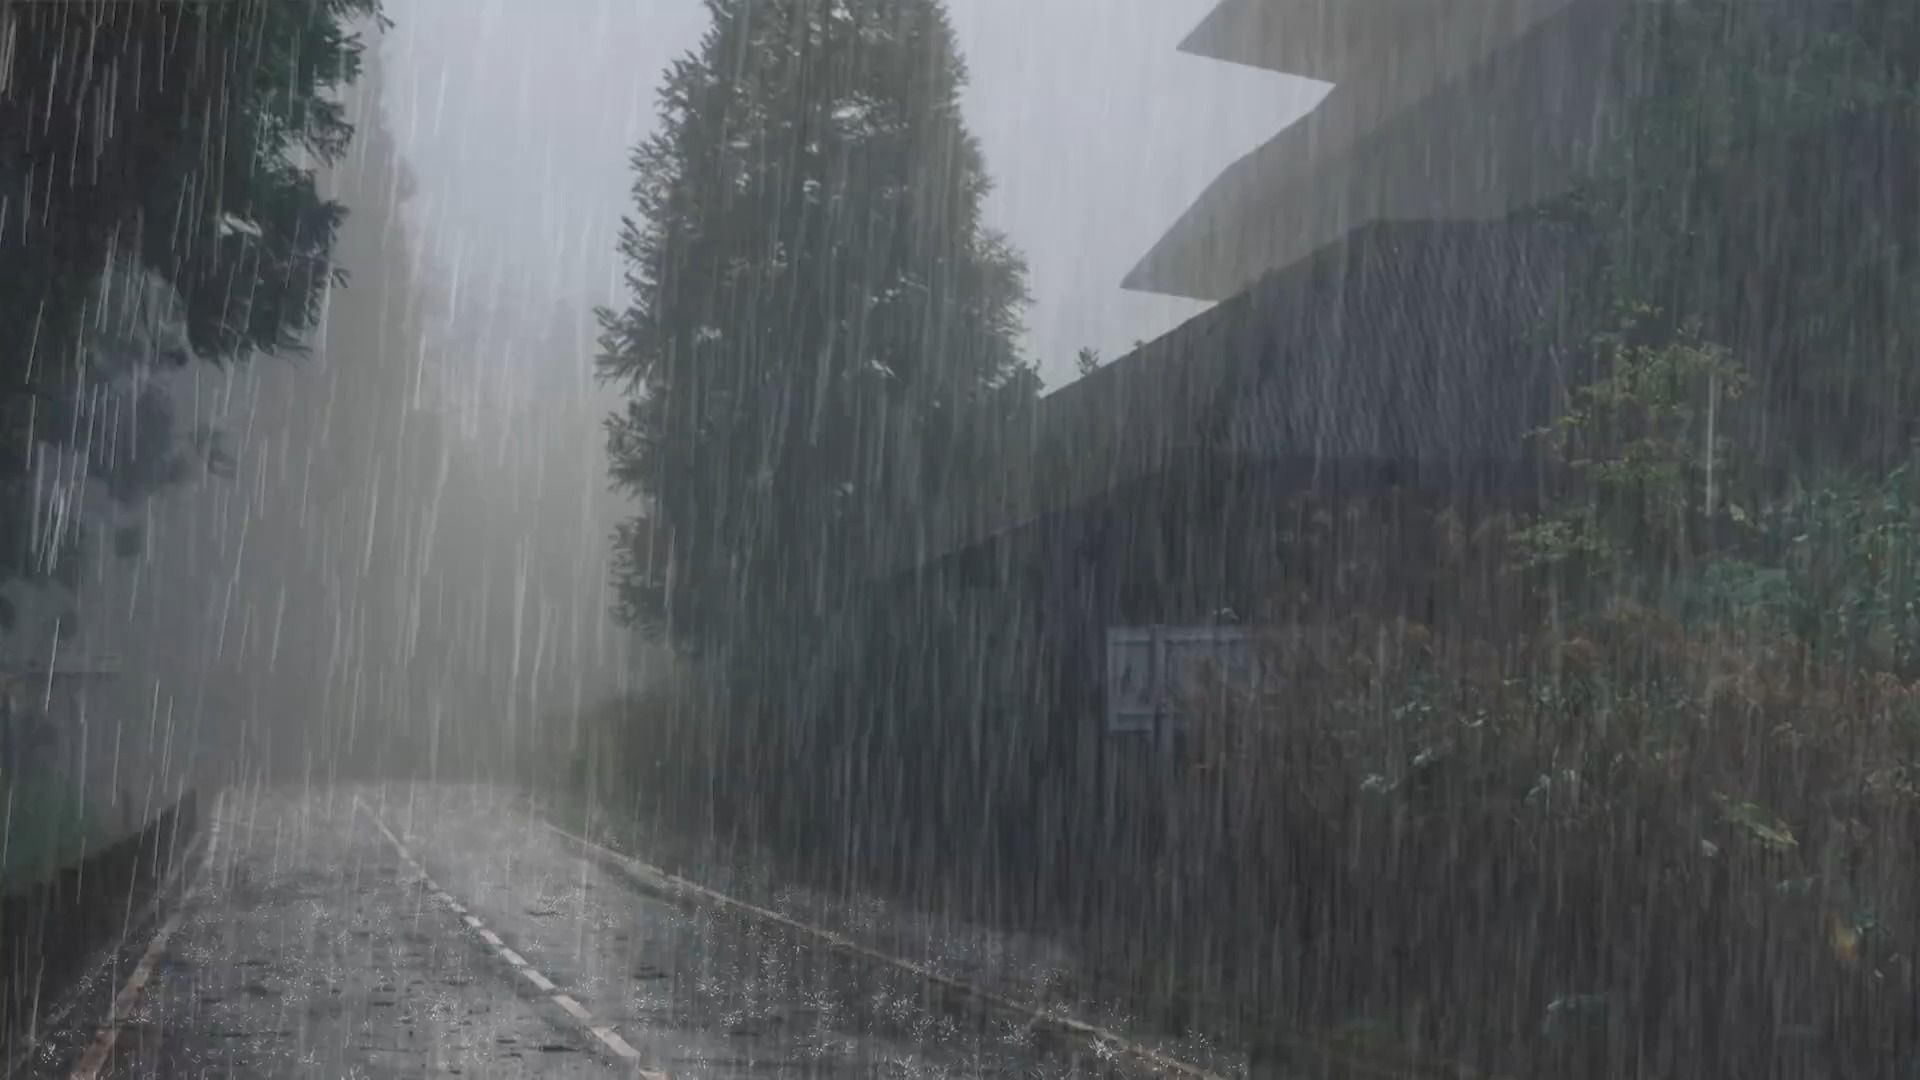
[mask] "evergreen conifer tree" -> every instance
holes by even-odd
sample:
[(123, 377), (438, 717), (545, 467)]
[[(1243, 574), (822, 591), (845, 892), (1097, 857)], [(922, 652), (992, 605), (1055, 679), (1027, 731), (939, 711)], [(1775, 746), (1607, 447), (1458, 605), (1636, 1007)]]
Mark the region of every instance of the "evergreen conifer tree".
[(624, 388), (630, 400), (608, 423), (614, 479), (646, 505), (615, 537), (619, 617), (664, 628), (678, 644), (696, 651), (818, 635), (822, 617), (856, 601), (869, 571), (916, 542), (922, 513), (969, 482), (996, 432), (993, 416), (1019, 409), (1036, 384), (1016, 345), (1025, 293), (1024, 261), (980, 219), (989, 181), (979, 147), (960, 115), (966, 72), (940, 0), (708, 0), (713, 23), (696, 50), (670, 67), (660, 96), (661, 128), (634, 152), (636, 218), (627, 220), (619, 243), (634, 301), (622, 312), (603, 311), (601, 375)]

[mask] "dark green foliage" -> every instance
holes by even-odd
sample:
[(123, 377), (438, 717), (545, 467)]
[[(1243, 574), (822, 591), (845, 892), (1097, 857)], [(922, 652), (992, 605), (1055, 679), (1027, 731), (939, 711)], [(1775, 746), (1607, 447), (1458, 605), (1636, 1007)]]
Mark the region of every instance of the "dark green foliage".
[(1668, 585), (1668, 604), (1691, 625), (1734, 623), (1792, 637), (1821, 659), (1890, 673), (1903, 680), (1920, 679), (1920, 472), (1912, 458), (1881, 476), (1825, 470), (1809, 482), (1797, 482), (1787, 495), (1741, 517), (1740, 528), (1721, 551), (1678, 576)]
[(1806, 4), (1632, 4), (1614, 54), (1623, 98), (1593, 176), (1567, 207), (1601, 253), (1605, 285), (1593, 298), (1592, 315), (1606, 321), (1618, 305), (1647, 305), (1663, 313), (1671, 329), (1690, 319), (1751, 372), (1766, 415), (1781, 421), (1766, 432), (1770, 452), (1781, 461), (1892, 464), (1904, 455), (1920, 390), (1910, 345), (1920, 328), (1920, 8), (1901, 0), (1825, 0)]
[[(1528, 563), (1572, 569), (1606, 580), (1592, 582), (1602, 593), (1664, 587), (1663, 577), (1712, 541), (1716, 520), (1744, 513), (1738, 500), (1750, 495), (1728, 460), (1730, 418), (1747, 390), (1746, 374), (1720, 346), (1703, 340), (1696, 324), (1673, 326), (1654, 309), (1642, 307), (1627, 313), (1618, 328), (1597, 334), (1589, 345), (1599, 375), (1593, 383), (1573, 389), (1564, 410), (1541, 435), (1553, 457), (1580, 481), (1581, 497), (1569, 506), (1528, 526), (1516, 537)], [(1637, 580), (1650, 571), (1653, 581)]]
[(1003, 422), (1015, 422), (1038, 383), (1015, 349), (1025, 291), (1023, 261), (979, 220), (988, 182), (979, 150), (959, 115), (964, 69), (939, 0), (709, 0), (713, 23), (697, 50), (672, 66), (661, 93), (661, 131), (634, 151), (636, 219), (627, 221), (620, 244), (635, 302), (623, 312), (603, 312), (601, 374), (631, 395), (608, 425), (614, 480), (649, 508), (617, 532), (619, 617), (665, 628), (680, 644), (699, 649), (775, 634), (791, 619), (842, 609), (892, 543), (912, 543), (917, 516), (971, 481)]
[[(5, 557), (0, 579), (50, 567), (46, 538), (21, 534), (31, 517), (32, 470), (48, 451), (76, 450), (117, 500), (133, 499), (186, 474), (164, 394), (144, 376), (191, 360), (232, 361), (263, 351), (293, 352), (317, 319), (326, 289), (336, 276), (327, 256), (345, 209), (317, 193), (312, 167), (338, 159), (352, 132), (333, 91), (356, 77), (362, 48), (353, 25), (377, 15), (378, 0), (239, 0), (216, 4), (13, 4), (0, 13), (10, 50), (0, 95), (0, 382), (0, 478)], [(219, 450), (204, 436), (197, 448), (217, 471)]]
[[(1920, 8), (1893, 0), (1834, 0), (1822, 3), (1633, 5), (1613, 50), (1619, 100), (1591, 177), (1557, 212), (1593, 246), (1599, 272), (1583, 301), (1585, 324), (1567, 340), (1598, 380), (1576, 390), (1551, 439), (1582, 484), (1579, 498), (1520, 537), (1533, 561), (1559, 564), (1571, 596), (1633, 596), (1695, 617), (1729, 615), (1742, 597), (1810, 642), (1859, 644), (1865, 631), (1842, 628), (1815, 608), (1882, 590), (1839, 568), (1863, 564), (1865, 536), (1885, 531), (1860, 524), (1860, 508), (1899, 502), (1900, 471), (1919, 432), (1920, 368), (1911, 349), (1920, 327)], [(1812, 574), (1804, 556), (1817, 545), (1828, 568)]]

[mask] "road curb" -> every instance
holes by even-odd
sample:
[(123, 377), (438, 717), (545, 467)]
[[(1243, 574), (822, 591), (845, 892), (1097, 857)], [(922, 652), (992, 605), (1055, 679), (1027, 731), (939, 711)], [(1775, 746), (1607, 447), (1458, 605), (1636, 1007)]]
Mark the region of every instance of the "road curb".
[(777, 928), (822, 947), (913, 976), (922, 982), (943, 1005), (1004, 1016), (1030, 1028), (1095, 1049), (1120, 1053), (1167, 1076), (1193, 1080), (1230, 1080), (1227, 1076), (1177, 1059), (1100, 1026), (1044, 1012), (914, 962), (885, 954), (830, 930), (811, 926), (779, 913), (723, 894), (600, 844), (542, 819), (545, 827), (582, 850), (589, 857), (614, 870), (641, 891), (690, 909), (714, 908), (727, 910)]
[(52, 877), (0, 898), (0, 1063), (10, 1064), (37, 1041), (34, 1020), (42, 1006), (56, 1002), (87, 969), (99, 950), (128, 937), (151, 903), (164, 896), (181, 855), (190, 849), (199, 827), (199, 792), (189, 789), (141, 829), (56, 872)]
[(206, 818), (206, 840), (201, 848), (197, 869), (184, 867), (180, 869), (182, 892), (172, 912), (165, 917), (122, 987), (112, 1000), (107, 1016), (71, 1074), (71, 1080), (95, 1080), (107, 1070), (122, 1033), (124, 1020), (139, 1007), (158, 962), (164, 956), (172, 938), (180, 929), (199, 888), (206, 886), (213, 875), (219, 838), (219, 816), (223, 793), (216, 793)]
[[(1234, 1078), (1175, 1058), (1098, 1025), (1040, 1011), (964, 981), (855, 942), (844, 935), (803, 923), (774, 911), (732, 897), (615, 850), (547, 821), (535, 810), (532, 815), (541, 824), (618, 873), (641, 891), (690, 909), (721, 908), (779, 928), (821, 946), (920, 978), (944, 1004), (993, 1013), (1091, 1048), (1108, 1047), (1158, 1071), (1161, 1075), (1189, 1080), (1230, 1080)], [(1443, 1061), (1397, 1061), (1364, 1058), (1332, 1047), (1329, 1040), (1296, 1035), (1272, 1041), (1315, 1075), (1337, 1075), (1353, 1080), (1509, 1080), (1502, 1076)], [(1254, 1078), (1267, 1075), (1256, 1070)]]

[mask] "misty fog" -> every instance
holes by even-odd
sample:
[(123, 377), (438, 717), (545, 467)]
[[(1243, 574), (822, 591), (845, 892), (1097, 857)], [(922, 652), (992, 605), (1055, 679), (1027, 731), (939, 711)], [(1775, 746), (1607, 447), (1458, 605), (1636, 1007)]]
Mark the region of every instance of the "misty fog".
[(1920, 366), (1920, 7), (1904, 0), (1755, 5), (1725, 0), (252, 0), (178, 4), (0, 1), (0, 996), (3, 1076), (1180, 1076), (1909, 1077), (1920, 1074)]

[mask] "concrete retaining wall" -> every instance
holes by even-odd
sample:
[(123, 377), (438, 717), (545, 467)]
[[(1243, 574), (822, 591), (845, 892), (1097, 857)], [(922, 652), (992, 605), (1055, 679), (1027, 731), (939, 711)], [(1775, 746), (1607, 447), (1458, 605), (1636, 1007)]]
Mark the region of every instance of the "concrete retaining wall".
[(53, 1008), (94, 957), (143, 929), (149, 901), (182, 861), (199, 824), (198, 796), (190, 791), (142, 829), (62, 869), (51, 877), (0, 898), (0, 1062), (12, 1062), (37, 1024), (35, 1018)]

